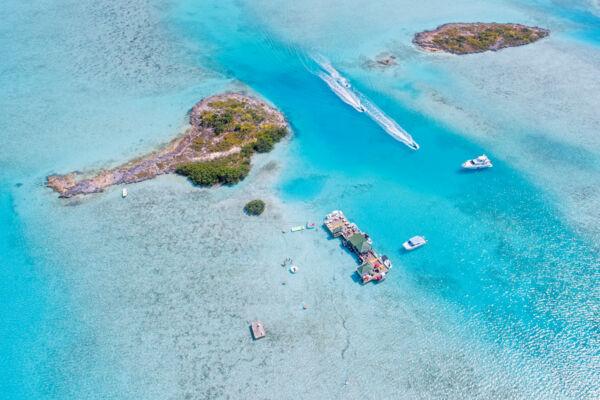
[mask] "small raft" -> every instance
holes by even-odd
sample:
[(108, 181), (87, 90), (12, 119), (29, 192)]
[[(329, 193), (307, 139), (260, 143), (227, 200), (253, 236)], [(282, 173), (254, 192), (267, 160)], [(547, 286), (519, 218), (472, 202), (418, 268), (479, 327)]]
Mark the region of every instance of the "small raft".
[(302, 231), (308, 229), (314, 229), (316, 225), (314, 222), (308, 222), (304, 225), (296, 226), (291, 228), (291, 231), (294, 232)]
[(261, 321), (256, 321), (251, 323), (251, 327), (252, 333), (254, 339), (257, 340), (266, 336), (266, 333), (263, 325)]

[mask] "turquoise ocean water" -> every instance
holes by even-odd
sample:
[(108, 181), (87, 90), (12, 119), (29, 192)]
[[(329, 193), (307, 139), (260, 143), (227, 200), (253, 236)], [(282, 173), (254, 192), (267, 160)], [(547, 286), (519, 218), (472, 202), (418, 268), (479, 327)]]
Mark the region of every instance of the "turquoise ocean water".
[[(0, 144), (0, 311), (0, 397), (9, 399), (347, 398), (597, 398), (600, 394), (600, 282), (599, 261), (600, 151), (598, 107), (600, 103), (600, 13), (595, 3), (557, 1), (425, 2), (393, 1), (237, 1), (147, 0), (124, 5), (101, 1), (5, 2), (0, 5), (0, 82)], [(251, 175), (237, 186), (198, 190), (180, 177), (168, 176), (130, 186), (127, 200), (120, 199), (120, 187), (82, 198), (62, 200), (42, 185), (46, 175), (76, 170), (89, 173), (147, 153), (184, 130), (186, 112), (201, 98), (226, 91), (240, 91), (262, 97), (284, 111), (294, 133), (271, 153), (256, 157)], [(509, 21), (551, 28), (550, 38), (529, 46), (463, 57), (420, 52), (411, 43), (413, 33), (452, 21)], [(320, 219), (332, 209), (340, 209), (373, 237), (377, 249), (391, 257), (395, 268), (383, 284), (361, 287), (352, 277), (356, 261), (321, 229), (282, 236), (281, 229)], [(391, 137), (367, 116), (344, 104), (312, 70), (314, 53), (324, 56), (360, 91), (411, 134), (422, 148), (415, 152)], [(495, 168), (475, 174), (461, 173), (460, 163), (483, 152), (492, 158)], [(249, 218), (240, 211), (247, 200), (259, 197), (268, 201), (267, 211), (259, 218)], [(426, 235), (430, 244), (413, 253), (400, 252), (401, 243), (415, 234)], [(254, 343), (249, 340), (248, 323), (258, 318), (265, 323), (269, 337)], [(397, 56), (394, 67), (378, 67), (372, 60), (385, 51)], [(288, 255), (298, 263), (299, 273), (293, 276), (278, 265)]]

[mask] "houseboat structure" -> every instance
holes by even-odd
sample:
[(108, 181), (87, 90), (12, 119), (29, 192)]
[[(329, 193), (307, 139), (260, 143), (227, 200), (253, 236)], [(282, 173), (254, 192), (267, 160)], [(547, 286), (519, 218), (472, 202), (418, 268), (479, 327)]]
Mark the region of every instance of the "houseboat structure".
[(372, 241), (368, 234), (364, 233), (358, 228), (356, 224), (350, 222), (344, 215), (342, 211), (336, 210), (325, 216), (324, 224), (333, 237), (340, 237), (343, 241), (343, 245), (356, 255), (360, 265), (357, 267), (356, 272), (359, 276), (363, 284), (373, 281), (381, 281), (385, 279), (387, 274), (392, 267), (390, 260), (384, 255), (380, 257), (372, 248)]

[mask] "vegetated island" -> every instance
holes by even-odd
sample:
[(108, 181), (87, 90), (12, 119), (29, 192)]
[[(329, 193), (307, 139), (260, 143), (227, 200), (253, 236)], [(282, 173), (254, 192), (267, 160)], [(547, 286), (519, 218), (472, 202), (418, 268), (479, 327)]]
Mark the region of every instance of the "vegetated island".
[(204, 99), (192, 108), (189, 118), (191, 127), (186, 131), (185, 135), (176, 139), (165, 149), (157, 153), (101, 173), (89, 179), (77, 180), (77, 173), (48, 176), (46, 184), (65, 198), (85, 194), (100, 192), (112, 185), (140, 182), (163, 174), (176, 173), (186, 176), (195, 184), (201, 186), (210, 186), (218, 184), (234, 184), (245, 178), (250, 170), (251, 156), (256, 152), (269, 152), (287, 133), (288, 124), (282, 114), (259, 100), (239, 94), (223, 94)]
[(427, 51), (440, 51), (460, 55), (490, 51), (496, 51), (504, 48), (524, 45), (532, 43), (549, 35), (550, 31), (545, 29), (517, 24), (482, 23), (453, 23), (443, 25), (434, 30), (421, 32), (416, 34), (413, 42)]

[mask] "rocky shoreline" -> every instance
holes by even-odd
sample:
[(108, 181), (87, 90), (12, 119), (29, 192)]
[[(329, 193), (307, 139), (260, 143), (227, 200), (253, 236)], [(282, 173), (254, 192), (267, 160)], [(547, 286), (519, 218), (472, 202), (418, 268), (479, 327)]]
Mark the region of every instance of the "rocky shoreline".
[(230, 93), (205, 98), (194, 106), (189, 115), (190, 127), (183, 136), (176, 139), (160, 152), (145, 157), (108, 171), (104, 171), (89, 179), (78, 180), (76, 172), (63, 175), (52, 175), (47, 177), (46, 185), (59, 193), (61, 198), (68, 198), (82, 194), (97, 193), (112, 185), (135, 183), (154, 178), (159, 175), (175, 172), (178, 167), (192, 163), (206, 162), (228, 158), (241, 152), (244, 144), (248, 144), (249, 140), (239, 139), (229, 148), (225, 148), (219, 143), (227, 140), (231, 132), (224, 132), (220, 134), (212, 127), (207, 125), (205, 117), (207, 113), (219, 114), (220, 110), (214, 105), (230, 101), (236, 102), (255, 114), (255, 110), (260, 111), (262, 120), (253, 122), (251, 128), (271, 127), (287, 129), (288, 125), (283, 115), (262, 101), (241, 94)]
[(546, 29), (535, 27), (530, 27), (518, 24), (482, 23), (452, 23), (442, 25), (433, 30), (417, 33), (412, 42), (427, 51), (436, 52), (444, 52), (459, 55), (478, 53), (489, 51), (496, 51), (504, 48), (520, 46), (532, 43), (548, 36), (550, 31)]

